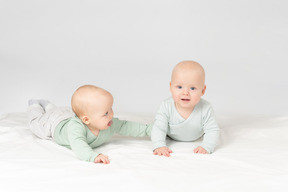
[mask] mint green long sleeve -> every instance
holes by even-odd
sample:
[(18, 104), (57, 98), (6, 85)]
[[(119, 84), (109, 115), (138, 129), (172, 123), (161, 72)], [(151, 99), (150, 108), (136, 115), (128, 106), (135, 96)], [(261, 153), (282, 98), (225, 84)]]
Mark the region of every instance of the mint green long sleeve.
[(85, 161), (94, 162), (94, 159), (102, 152), (93, 149), (100, 146), (104, 143), (110, 140), (112, 136), (116, 134), (128, 136), (138, 137), (151, 136), (151, 131), (152, 125), (144, 124), (133, 122), (120, 120), (117, 118), (113, 118), (113, 124), (106, 130), (101, 130), (96, 137), (89, 129), (79, 118), (75, 116), (75, 117), (65, 120), (59, 123), (56, 128), (54, 134), (54, 141), (58, 144), (66, 147), (72, 150), (79, 159)]

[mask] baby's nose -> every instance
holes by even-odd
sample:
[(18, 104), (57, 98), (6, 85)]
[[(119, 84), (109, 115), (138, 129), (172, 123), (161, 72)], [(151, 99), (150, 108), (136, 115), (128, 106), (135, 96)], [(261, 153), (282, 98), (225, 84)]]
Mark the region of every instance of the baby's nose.
[(111, 119), (114, 115), (114, 111), (112, 109), (110, 113), (110, 117)]
[(186, 89), (183, 89), (183, 94), (188, 95), (189, 93), (190, 92)]

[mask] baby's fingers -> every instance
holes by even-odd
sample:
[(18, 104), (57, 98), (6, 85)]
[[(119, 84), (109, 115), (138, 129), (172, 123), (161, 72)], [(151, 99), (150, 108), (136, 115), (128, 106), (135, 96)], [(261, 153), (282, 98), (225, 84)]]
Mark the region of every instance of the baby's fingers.
[(167, 157), (170, 157), (171, 156), (169, 152), (165, 152), (163, 155)]
[(109, 164), (110, 162), (109, 157), (105, 155), (101, 155), (103, 154), (100, 155), (96, 157), (94, 162), (96, 163), (100, 163)]
[(205, 149), (201, 147), (196, 147), (198, 148), (194, 149), (194, 153), (203, 154), (208, 154), (208, 153)]
[(172, 150), (171, 150), (167, 148), (158, 148), (160, 149), (156, 149), (153, 154), (156, 155), (170, 157), (170, 153), (172, 153)]
[(109, 158), (107, 156), (103, 158), (101, 158), (102, 163), (107, 164), (111, 163), (110, 162)]

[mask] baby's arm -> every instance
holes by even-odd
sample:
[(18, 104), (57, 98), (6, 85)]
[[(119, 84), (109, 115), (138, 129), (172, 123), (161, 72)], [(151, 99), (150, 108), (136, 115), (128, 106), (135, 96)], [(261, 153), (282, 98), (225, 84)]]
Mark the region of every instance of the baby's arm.
[(93, 150), (84, 139), (80, 138), (76, 138), (78, 139), (71, 141), (71, 149), (80, 160), (92, 162), (97, 163), (105, 163), (109, 162), (108, 156), (101, 154), (98, 152), (93, 151)]
[(151, 134), (151, 138), (153, 145), (154, 151), (153, 149), (153, 154), (156, 155), (170, 157), (170, 153), (172, 153), (172, 149), (171, 151), (166, 145), (166, 138), (168, 130), (168, 113), (164, 105), (162, 104), (156, 115), (154, 123)]
[(170, 153), (172, 153), (172, 150), (167, 147), (160, 147), (156, 149), (153, 151), (154, 156), (155, 155), (170, 157)]
[(84, 128), (83, 128), (81, 124), (76, 125), (69, 127), (68, 133), (68, 137), (71, 149), (74, 152), (78, 159), (85, 161), (97, 163), (109, 163), (109, 161), (108, 157), (100, 153), (93, 150), (91, 146), (87, 143), (86, 133)]
[[(204, 132), (203, 141), (201, 145), (202, 148), (206, 150), (207, 153), (212, 153), (214, 150), (218, 142), (219, 138), (219, 132), (220, 132), (212, 107), (211, 109), (210, 105), (206, 111), (206, 114), (205, 114), (203, 126), (204, 126)], [(196, 150), (197, 148), (193, 151), (198, 151), (198, 153), (200, 153), (199, 150)], [(200, 151), (202, 151), (201, 149)]]
[(117, 118), (113, 118), (113, 124), (110, 128), (110, 130), (115, 129), (115, 132), (120, 135), (130, 136), (135, 137), (142, 137), (149, 136), (151, 135), (151, 131), (152, 125), (150, 124), (144, 124), (136, 122), (124, 120), (120, 120)]

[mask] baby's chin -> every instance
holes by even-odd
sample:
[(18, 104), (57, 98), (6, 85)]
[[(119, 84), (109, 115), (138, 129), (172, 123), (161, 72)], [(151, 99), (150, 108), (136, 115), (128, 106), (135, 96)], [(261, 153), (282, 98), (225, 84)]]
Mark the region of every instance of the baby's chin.
[(189, 102), (181, 102), (177, 104), (179, 105), (178, 106), (182, 108), (188, 109), (192, 108), (193, 110), (194, 106), (195, 105), (193, 105)]

